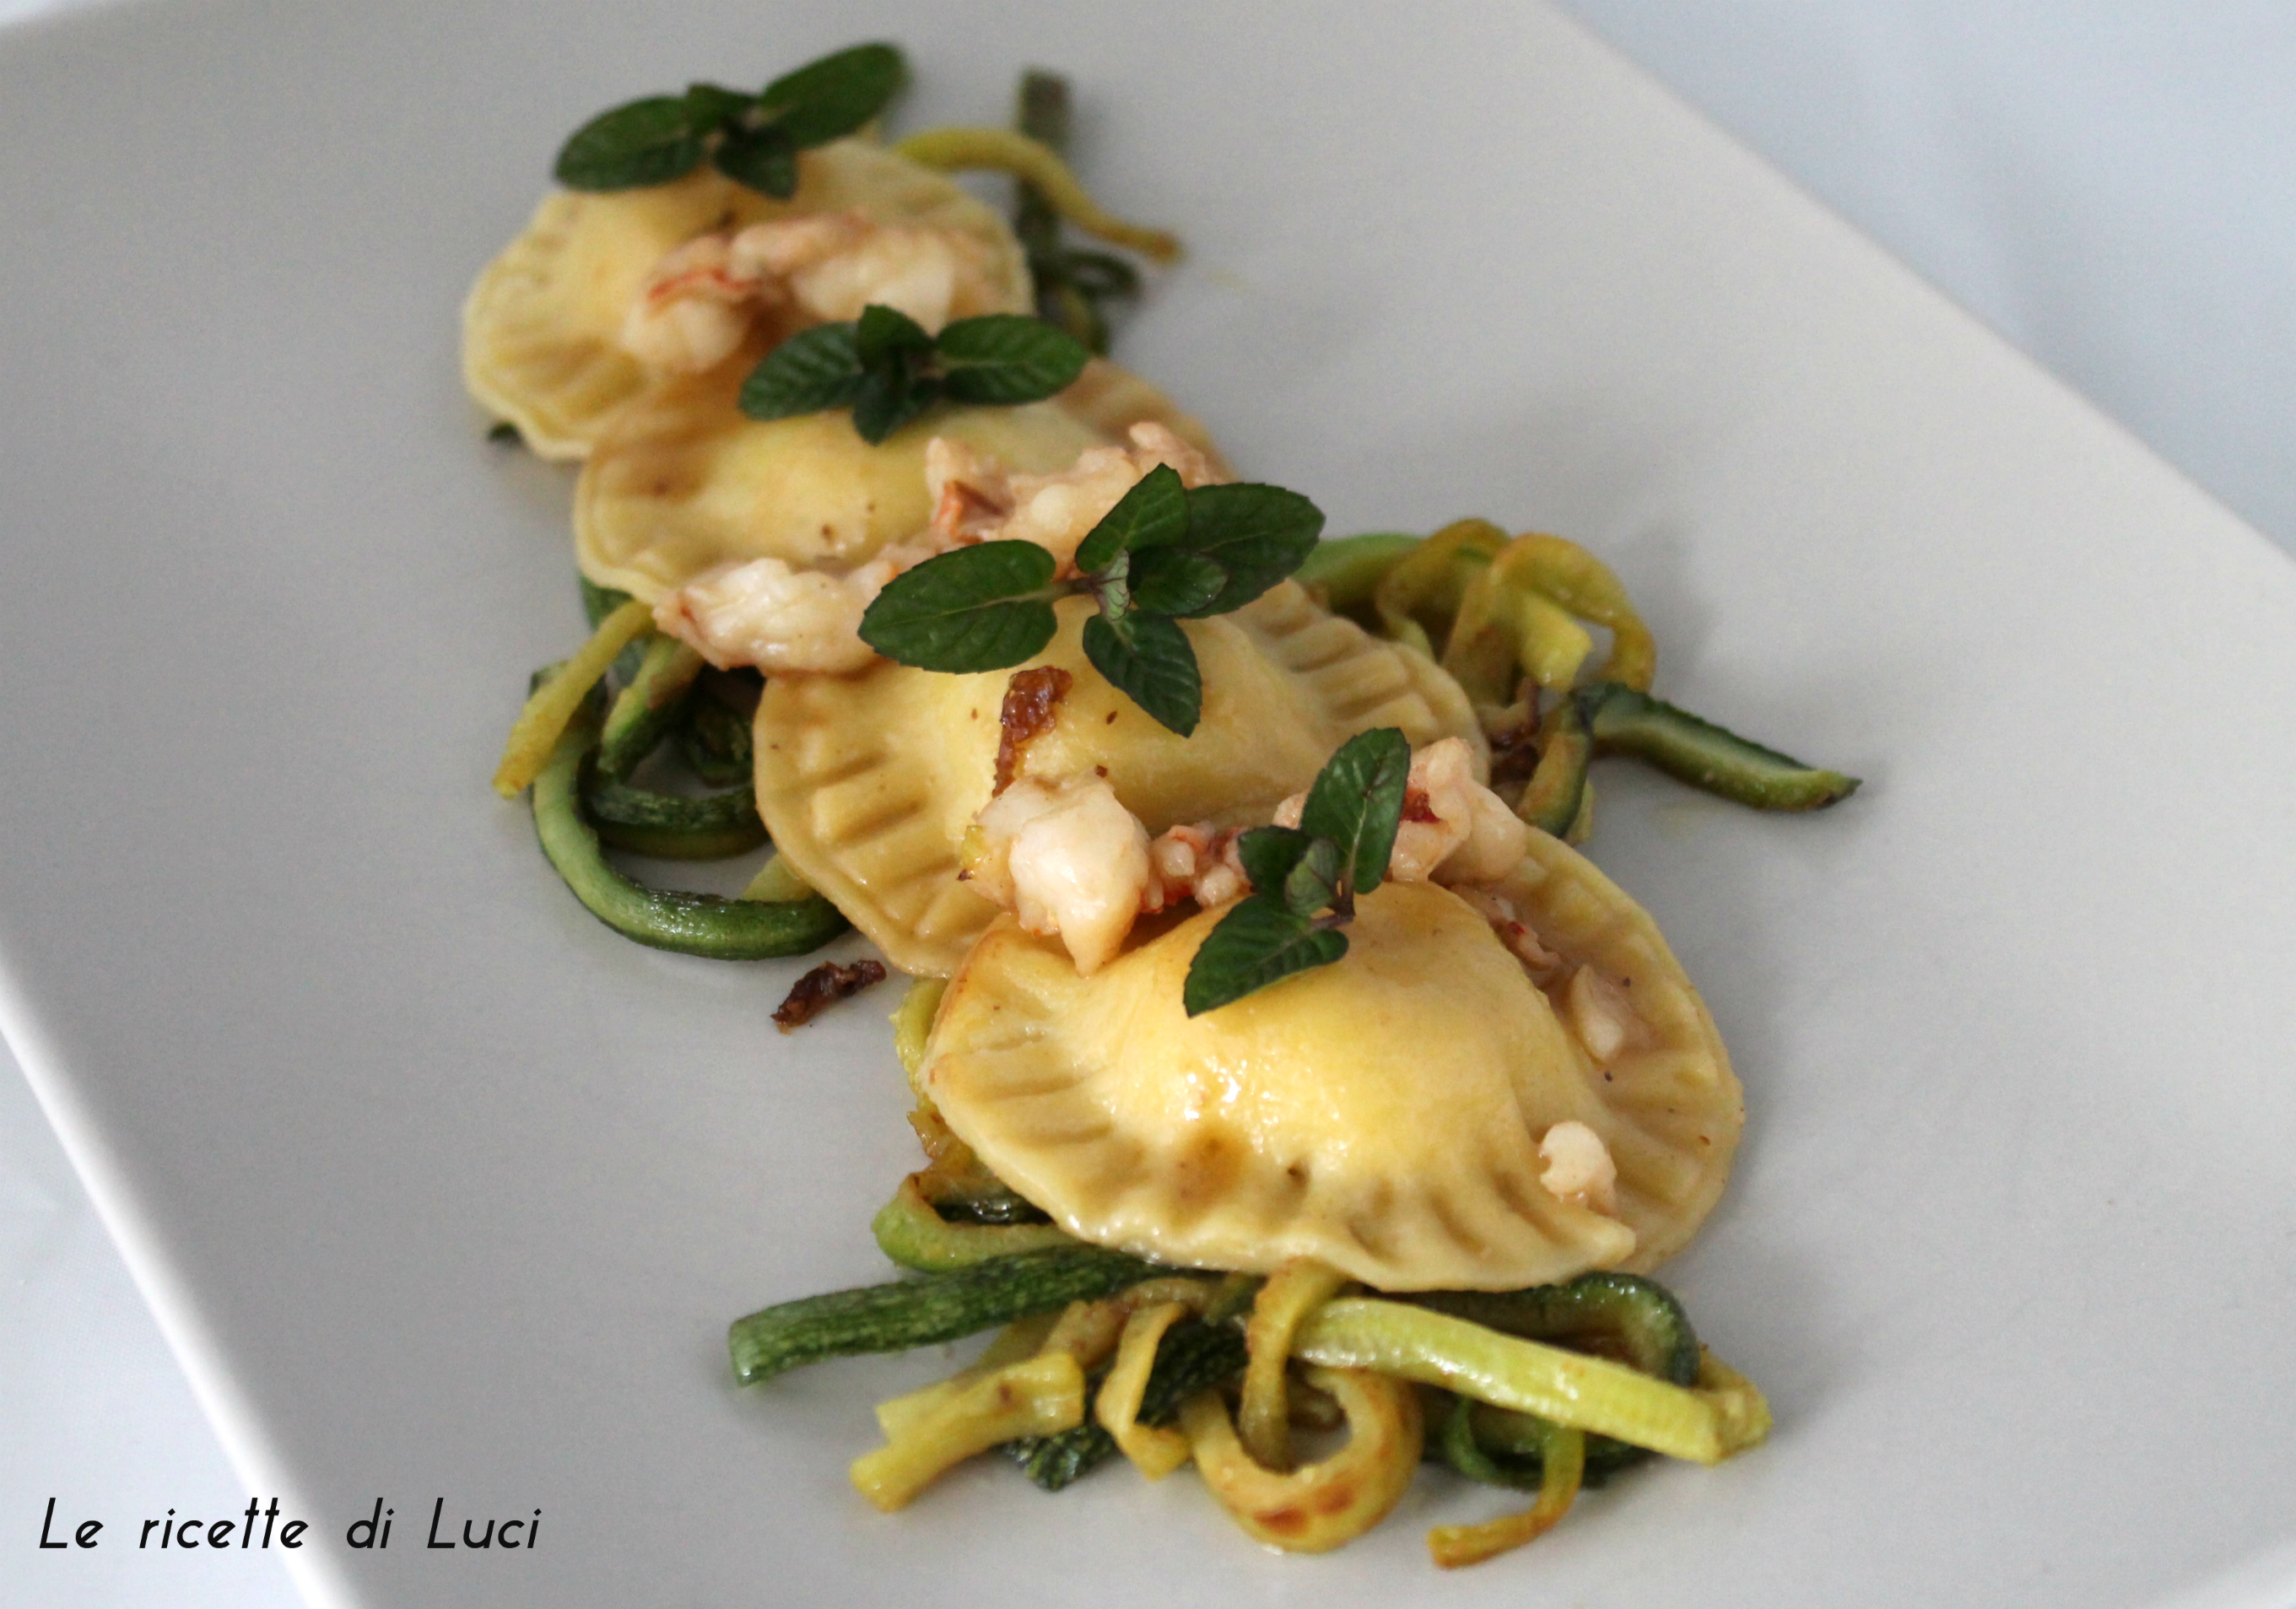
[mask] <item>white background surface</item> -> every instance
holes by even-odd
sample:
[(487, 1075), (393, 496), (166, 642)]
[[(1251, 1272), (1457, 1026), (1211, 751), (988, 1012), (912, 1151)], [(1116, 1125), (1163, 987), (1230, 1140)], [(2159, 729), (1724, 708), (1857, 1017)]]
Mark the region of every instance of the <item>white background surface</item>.
[[(2284, 546), (2296, 549), (2296, 316), (2288, 310), (2296, 267), (2296, 14), (2284, 5), (1982, 4), (1932, 0), (1826, 5), (1577, 0), (1572, 9), (1857, 223), (2117, 416)], [(33, 1538), (45, 1499), (108, 1515), (235, 1512), (245, 1498), (20, 1079), (0, 1081), (0, 1417), (10, 1450), (0, 1465), (0, 1597), (33, 1605), (275, 1605), (293, 1600), (283, 1575), (261, 1558), (33, 1553)], [(41, 8), (0, 4), (0, 18)]]

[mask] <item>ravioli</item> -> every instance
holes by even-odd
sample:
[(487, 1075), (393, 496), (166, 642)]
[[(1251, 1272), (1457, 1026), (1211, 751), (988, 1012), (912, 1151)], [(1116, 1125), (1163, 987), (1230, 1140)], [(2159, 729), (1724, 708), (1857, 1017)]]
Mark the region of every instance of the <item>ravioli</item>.
[[(1049, 727), (1027, 743), (1018, 775), (1054, 779), (1103, 768), (1119, 799), (1152, 833), (1201, 819), (1234, 825), (1265, 821), (1280, 800), (1307, 787), (1334, 748), (1357, 731), (1398, 726), (1414, 744), (1459, 735), (1483, 758), (1485, 743), (1464, 694), (1433, 662), (1321, 610), (1287, 581), (1235, 613), (1184, 623), (1200, 663), (1204, 689), (1201, 725), (1185, 740), (1163, 728), (1090, 667), (1078, 641), (1090, 601), (1063, 600), (1059, 635), (1030, 665), (1055, 664), (1075, 678)], [(756, 718), (757, 806), (780, 852), (905, 971), (947, 976), (998, 911), (957, 879), (962, 842), (975, 814), (991, 797), (1002, 698), (1013, 670), (954, 677), (882, 661), (855, 677), (794, 676), (769, 679)]]
[[(964, 962), (939, 1010), (919, 1078), (941, 1116), (996, 1175), (1082, 1239), (1181, 1264), (1267, 1273), (1291, 1257), (1314, 1256), (1381, 1290), (1513, 1289), (1602, 1268), (1647, 1268), (1686, 1240), (1721, 1189), (1739, 1128), (1739, 1091), (1710, 1021), (1641, 912), (1572, 851), (1545, 836), (1513, 886), (1538, 917), (1591, 956), (1631, 963), (1635, 1000), (1653, 1006), (1649, 1044), (1600, 1068), (1480, 913), (1435, 883), (1387, 883), (1358, 903), (1346, 956), (1193, 1020), (1180, 1006), (1189, 960), (1222, 911), (1201, 912), (1147, 939), (1091, 977), (1079, 977), (1061, 947), (1000, 918)], [(1541, 1185), (1540, 1136), (1566, 1120), (1595, 1128), (1619, 1164), (1617, 1218), (1557, 1198)]]
[(846, 139), (800, 153), (800, 188), (788, 201), (775, 201), (705, 168), (667, 185), (603, 193), (554, 192), (543, 201), (525, 230), (480, 273), (463, 309), (463, 359), (466, 385), (478, 402), (517, 426), (527, 443), (544, 457), (571, 459), (586, 456), (612, 416), (647, 387), (650, 376), (617, 341), (625, 316), (651, 272), (667, 250), (704, 232), (809, 213), (857, 211), (881, 222), (931, 225), (962, 230), (988, 244), (1000, 311), (1028, 312), (1034, 294), (1022, 252), (1001, 216), (948, 179), (865, 139)]
[(591, 580), (652, 602), (716, 565), (772, 556), (799, 567), (849, 568), (925, 528), (931, 516), (924, 469), (926, 444), (936, 435), (950, 437), (1029, 473), (1068, 468), (1081, 452), (1109, 439), (1054, 398), (1022, 406), (933, 410), (874, 446), (863, 440), (842, 409), (763, 423), (741, 415), (735, 401), (756, 348), (742, 360), (661, 383), (630, 405), (600, 439), (578, 482), (573, 522), (578, 564)]

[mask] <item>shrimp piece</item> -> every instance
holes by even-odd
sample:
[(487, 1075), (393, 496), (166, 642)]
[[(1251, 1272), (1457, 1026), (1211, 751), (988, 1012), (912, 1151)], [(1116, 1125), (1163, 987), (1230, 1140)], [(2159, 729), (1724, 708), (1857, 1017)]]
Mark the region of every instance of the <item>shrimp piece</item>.
[(1018, 780), (980, 810), (967, 850), (964, 875), (979, 891), (1015, 913), (1021, 926), (1030, 932), (1062, 938), (1080, 974), (1089, 975), (1118, 954), (1152, 883), (1147, 833), (1103, 779), (1087, 775), (1049, 785), (1033, 777)]
[(925, 457), (926, 491), (934, 509), (930, 528), (933, 539), (950, 546), (982, 540), (997, 530), (1012, 511), (1013, 498), (1010, 481), (1000, 462), (994, 456), (980, 453), (963, 442), (936, 436), (927, 443)]
[(755, 270), (735, 262), (730, 235), (717, 232), (698, 236), (672, 249), (658, 262), (626, 316), (619, 339), (623, 349), (648, 368), (668, 374), (697, 373), (715, 366), (734, 352), (748, 334), (755, 305), (765, 292), (765, 280)]
[(850, 672), (863, 669), (876, 657), (857, 635), (866, 600), (846, 579), (815, 571), (794, 570), (782, 560), (765, 556), (747, 562), (717, 567), (662, 598), (654, 608), (657, 628), (685, 642), (719, 669), (746, 665), (774, 671)]
[(1206, 909), (1237, 899), (1249, 891), (1249, 882), (1236, 848), (1237, 831), (1215, 828), (1210, 822), (1177, 825), (1154, 839), (1149, 849), (1155, 878), (1144, 898), (1144, 910), (1153, 912), (1184, 899), (1192, 899)]
[[(1463, 738), (1446, 736), (1414, 753), (1406, 784), (1406, 800), (1388, 867), (1387, 877), (1398, 881), (1436, 881), (1446, 883), (1482, 882), (1500, 877), (1514, 868), (1528, 852), (1530, 830), (1497, 795), (1473, 777), (1472, 752)], [(1299, 826), (1307, 796), (1304, 792), (1283, 800), (1274, 815), (1277, 825)]]
[(1511, 900), (1492, 889), (1464, 884), (1455, 887), (1454, 891), (1485, 917), (1496, 934), (1532, 973), (1548, 973), (1561, 965), (1562, 956), (1544, 944), (1537, 932), (1521, 918)]
[(734, 263), (779, 286), (805, 323), (853, 320), (872, 302), (895, 308), (935, 333), (953, 318), (994, 310), (998, 304), (988, 246), (968, 233), (928, 226), (880, 223), (857, 211), (775, 220), (750, 226), (731, 240)]
[(1539, 1142), (1538, 1153), (1545, 1166), (1540, 1176), (1540, 1185), (1556, 1198), (1615, 1218), (1617, 1165), (1601, 1137), (1588, 1124), (1573, 1120), (1553, 1124)]
[(1075, 552), (1090, 531), (1139, 480), (1159, 465), (1171, 467), (1188, 488), (1217, 483), (1222, 479), (1203, 453), (1186, 443), (1166, 425), (1144, 420), (1128, 428), (1132, 446), (1087, 448), (1070, 469), (1042, 475), (1013, 475), (1004, 479), (1002, 489), (1005, 516), (1000, 523), (982, 523), (982, 538), (1033, 541), (1053, 552), (1063, 572), (1073, 574)]

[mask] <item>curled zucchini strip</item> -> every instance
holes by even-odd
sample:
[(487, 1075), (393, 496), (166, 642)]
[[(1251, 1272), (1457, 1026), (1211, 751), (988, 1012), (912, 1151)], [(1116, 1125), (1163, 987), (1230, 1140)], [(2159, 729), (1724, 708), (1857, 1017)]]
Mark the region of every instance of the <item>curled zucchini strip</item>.
[[(612, 847), (659, 858), (708, 860), (739, 855), (767, 841), (767, 833), (756, 809), (752, 789), (746, 787), (700, 797), (667, 794), (606, 777), (594, 766), (582, 784), (583, 809), (603, 840)], [(804, 899), (811, 891), (803, 889), (794, 898)]]
[[(1160, 1427), (1175, 1420), (1184, 1402), (1200, 1392), (1233, 1380), (1245, 1365), (1242, 1335), (1232, 1325), (1188, 1319), (1175, 1324), (1162, 1338), (1134, 1419), (1140, 1426)], [(1060, 1490), (1116, 1454), (1119, 1447), (1108, 1430), (1095, 1420), (1058, 1434), (1013, 1442), (1005, 1450), (1037, 1486), (1046, 1490)]]
[(1347, 1298), (1331, 1301), (1308, 1320), (1295, 1342), (1295, 1354), (1329, 1366), (1374, 1369), (1688, 1460), (1711, 1465), (1736, 1449), (1726, 1442), (1718, 1406), (1695, 1392), (1612, 1362), (1498, 1332), (1427, 1309), (1372, 1299)]
[(1487, 521), (1469, 518), (1445, 527), (1399, 559), (1375, 585), (1373, 602), (1382, 635), (1440, 661), (1467, 589), (1497, 556), (1510, 540), (1504, 530)]
[(1015, 1253), (1078, 1244), (1064, 1231), (1050, 1224), (1004, 1225), (948, 1223), (924, 1195), (915, 1175), (905, 1178), (895, 1194), (872, 1222), (872, 1232), (884, 1255), (901, 1267), (929, 1272), (954, 1270)]
[(899, 1440), (904, 1433), (982, 1378), (1007, 1366), (1038, 1355), (1059, 1315), (1045, 1312), (1016, 1320), (1000, 1331), (972, 1365), (943, 1380), (876, 1405), (874, 1412), (882, 1433), (889, 1441)]
[(1592, 790), (1588, 773), (1595, 748), (1578, 700), (1563, 698), (1540, 719), (1538, 761), (1516, 806), (1517, 816), (1531, 825), (1570, 842), (1582, 841), (1591, 826)]
[(1315, 1258), (1300, 1257), (1286, 1262), (1268, 1277), (1257, 1296), (1245, 1334), (1250, 1353), (1238, 1412), (1238, 1431), (1243, 1446), (1258, 1464), (1270, 1470), (1284, 1471), (1292, 1465), (1289, 1430), (1291, 1413), (1286, 1369), (1294, 1334), (1303, 1321), (1348, 1284), (1348, 1276)]
[(605, 860), (598, 833), (583, 816), (578, 783), (583, 763), (598, 734), (594, 715), (580, 713), (562, 728), (547, 762), (533, 782), (532, 805), (538, 840), (546, 858), (587, 910), (618, 932), (649, 947), (718, 959), (756, 959), (793, 956), (816, 948), (845, 929), (846, 920), (829, 901), (816, 896), (800, 902), (780, 904), (646, 888), (620, 874)]
[[(1434, 1562), (1442, 1568), (1457, 1568), (1484, 1561), (1534, 1540), (1559, 1522), (1574, 1502), (1583, 1481), (1586, 1436), (1579, 1431), (1539, 1421), (1541, 1443), (1537, 1500), (1531, 1509), (1478, 1525), (1435, 1527), (1426, 1538)], [(1488, 1484), (1520, 1485), (1518, 1476), (1492, 1461), (1475, 1442), (1471, 1401), (1458, 1399), (1445, 1428), (1441, 1442), (1446, 1460), (1463, 1474)]]
[(1083, 1422), (1086, 1379), (1075, 1357), (1056, 1350), (1007, 1366), (983, 1376), (906, 1426), (902, 1435), (854, 1462), (849, 1473), (857, 1490), (882, 1512), (898, 1511), (955, 1464), (1017, 1437), (1058, 1433)]
[(651, 628), (652, 610), (634, 599), (609, 611), (582, 648), (543, 679), (529, 696), (511, 731), (492, 785), (503, 798), (511, 799), (533, 784), (552, 758), (562, 736), (594, 687), (625, 647)]
[(889, 1016), (894, 1030), (896, 1053), (914, 1089), (916, 1072), (922, 1063), (935, 1014), (947, 989), (947, 979), (920, 977), (913, 980), (896, 1010)]
[(1753, 1383), (1702, 1347), (1696, 1392), (1714, 1406), (1718, 1417), (1726, 1456), (1758, 1446), (1766, 1441), (1773, 1427), (1773, 1417), (1765, 1396)]
[(607, 715), (597, 762), (598, 769), (610, 778), (623, 778), (654, 751), (681, 712), (703, 663), (700, 653), (681, 640), (656, 632), (646, 638), (639, 665), (617, 696)]
[(902, 140), (893, 147), (896, 153), (925, 167), (942, 171), (993, 170), (1008, 173), (1035, 189), (1066, 221), (1103, 240), (1139, 252), (1160, 263), (1176, 260), (1181, 253), (1180, 241), (1168, 232), (1131, 224), (1101, 209), (1059, 155), (1044, 144), (1013, 130), (987, 127), (958, 126), (924, 131)]
[(811, 899), (815, 891), (790, 865), (786, 858), (775, 853), (762, 865), (744, 890), (742, 898), (746, 900), (771, 903), (787, 903)]
[(1033, 1314), (1062, 1309), (1071, 1301), (1098, 1299), (1160, 1274), (1155, 1265), (1098, 1247), (1077, 1244), (1011, 1255), (943, 1273), (805, 1298), (767, 1308), (736, 1320), (729, 1328), (729, 1350), (736, 1380), (752, 1385), (791, 1368), (837, 1357), (906, 1350), (955, 1340)]
[(1126, 1323), (1114, 1360), (1094, 1402), (1094, 1417), (1131, 1462), (1151, 1481), (1161, 1480), (1188, 1460), (1186, 1435), (1176, 1429), (1143, 1424), (1139, 1416), (1164, 1334), (1180, 1318), (1204, 1312), (1215, 1293), (1212, 1286), (1201, 1281), (1154, 1283), (1160, 1286), (1176, 1286), (1160, 1300), (1144, 1301), (1138, 1294), (1150, 1287), (1138, 1287), (1129, 1297), (1137, 1302)]
[(1808, 811), (1833, 805), (1856, 791), (1860, 780), (1838, 772), (1812, 768), (1628, 686), (1611, 681), (1592, 685), (1576, 694), (1597, 753), (1620, 753), (1633, 756), (1691, 785), (1752, 808), (1770, 810)]
[(1354, 1367), (1315, 1367), (1306, 1372), (1308, 1383), (1336, 1397), (1349, 1424), (1349, 1440), (1331, 1457), (1283, 1474), (1254, 1463), (1235, 1433), (1224, 1402), (1217, 1392), (1201, 1392), (1183, 1405), (1182, 1419), (1193, 1457), (1214, 1496), (1248, 1533), (1267, 1545), (1294, 1552), (1326, 1552), (1368, 1531), (1390, 1511), (1412, 1480), (1423, 1451), (1423, 1430), (1418, 1396), (1410, 1385), (1388, 1375)]
[(1373, 605), (1378, 587), (1402, 559), (1421, 546), (1423, 538), (1410, 534), (1373, 533), (1325, 540), (1320, 543), (1293, 576), (1326, 610), (1353, 618), (1368, 628), (1375, 628), (1379, 620)]
[(1592, 645), (1580, 620), (1604, 627), (1613, 634), (1605, 679), (1639, 690), (1648, 688), (1655, 669), (1655, 643), (1616, 574), (1587, 551), (1560, 537), (1532, 533), (1513, 538), (1463, 595), (1444, 662), (1482, 702), (1505, 704), (1513, 698), (1514, 666), (1518, 665), (1545, 689), (1567, 689)]

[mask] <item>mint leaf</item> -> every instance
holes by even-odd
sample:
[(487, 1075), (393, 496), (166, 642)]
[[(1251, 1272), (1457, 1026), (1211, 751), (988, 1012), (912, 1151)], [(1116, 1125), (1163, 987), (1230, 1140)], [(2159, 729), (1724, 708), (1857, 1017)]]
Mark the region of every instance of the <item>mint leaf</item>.
[(874, 369), (898, 359), (918, 363), (933, 352), (934, 338), (908, 315), (887, 304), (872, 303), (865, 305), (856, 324), (856, 350), (858, 360), (865, 368)]
[(1300, 827), (1310, 835), (1332, 841), (1339, 850), (1352, 892), (1362, 895), (1376, 888), (1384, 877), (1403, 808), (1411, 759), (1408, 741), (1398, 728), (1365, 731), (1349, 740), (1329, 759), (1308, 791)]
[(1322, 513), (1309, 499), (1280, 487), (1242, 483), (1195, 488), (1187, 493), (1190, 518), (1187, 547), (1219, 563), (1228, 572), (1227, 583), (1214, 597), (1186, 613), (1189, 619), (1229, 612), (1253, 600), (1298, 569), (1316, 546), (1324, 520)]
[(1343, 899), (1341, 851), (1330, 839), (1311, 837), (1306, 851), (1282, 881), (1279, 891), (1282, 903), (1295, 915), (1311, 917), (1339, 904)]
[(687, 95), (646, 97), (617, 106), (588, 120), (567, 140), (557, 156), (553, 175), (561, 185), (576, 191), (607, 192), (662, 185), (683, 176), (699, 165), (718, 120), (697, 110)]
[(1168, 465), (1159, 464), (1136, 483), (1096, 524), (1077, 549), (1075, 562), (1079, 573), (1093, 575), (1108, 571), (1117, 557), (1142, 547), (1168, 542), (1185, 535), (1189, 525), (1186, 493), (1178, 475)]
[(1273, 897), (1316, 841), (1313, 835), (1297, 828), (1270, 825), (1250, 829), (1239, 834), (1236, 843), (1238, 857), (1255, 891)]
[(1071, 384), (1091, 357), (1088, 349), (1075, 338), (1033, 316), (1011, 314), (993, 314), (957, 320), (943, 328), (936, 342), (947, 393), (954, 401), (971, 404), (1012, 405), (1046, 398)]
[(798, 147), (816, 146), (850, 133), (877, 115), (907, 81), (907, 69), (899, 49), (887, 43), (871, 43), (847, 48), (794, 70), (768, 84), (758, 98), (761, 106), (778, 116), (778, 125)]
[(819, 325), (796, 333), (773, 349), (744, 381), (738, 401), (742, 413), (753, 419), (774, 420), (850, 406), (858, 395), (865, 372), (858, 358), (855, 324), (840, 323)]
[(739, 127), (728, 130), (711, 154), (712, 165), (727, 177), (771, 197), (786, 200), (794, 194), (799, 183), (798, 146), (784, 128), (770, 125), (756, 129)]
[(1056, 632), (1057, 618), (1046, 595), (1058, 566), (1047, 549), (1025, 541), (993, 541), (959, 548), (929, 560), (891, 580), (865, 612), (858, 633), (872, 648), (894, 661), (931, 670), (962, 673), (996, 669), (1020, 664), (1042, 651)]
[(1132, 606), (1144, 612), (1177, 618), (1193, 618), (1229, 584), (1229, 572), (1218, 562), (1201, 554), (1173, 547), (1153, 546), (1129, 554), (1127, 580)]
[(1184, 987), (1183, 1002), (1187, 1015), (1193, 1017), (1228, 1005), (1289, 975), (1337, 961), (1348, 951), (1348, 939), (1337, 931), (1316, 927), (1311, 921), (1271, 900), (1256, 896), (1234, 905), (1206, 937), (1192, 960)]
[(1110, 681), (1164, 727), (1185, 738), (1193, 731), (1201, 716), (1201, 682), (1192, 644), (1178, 624), (1160, 617), (1136, 614), (1114, 624), (1103, 613), (1086, 620), (1080, 642), (1089, 661)]
[(748, 94), (706, 82), (696, 82), (688, 86), (685, 98), (697, 127), (722, 128), (753, 111), (757, 104), (756, 98)]
[(894, 363), (865, 371), (851, 405), (853, 428), (866, 441), (876, 445), (918, 416), (939, 399), (939, 383), (928, 376), (919, 376), (908, 365)]

